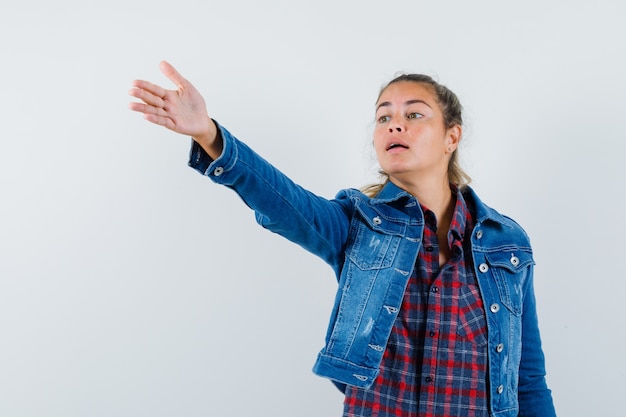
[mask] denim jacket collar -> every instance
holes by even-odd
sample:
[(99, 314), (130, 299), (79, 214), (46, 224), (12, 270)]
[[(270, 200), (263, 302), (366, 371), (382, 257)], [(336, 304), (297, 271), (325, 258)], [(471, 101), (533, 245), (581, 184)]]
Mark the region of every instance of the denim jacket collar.
[(477, 223), (483, 223), (486, 221), (493, 221), (509, 228), (513, 228), (509, 219), (490, 207), (484, 204), (472, 188), (466, 185), (461, 191), (466, 199), (472, 200), (475, 211), (475, 219)]
[[(470, 199), (475, 210), (475, 219), (478, 223), (482, 223), (486, 221), (491, 221), (499, 223), (507, 227), (512, 227), (505, 217), (496, 211), (483, 203), (475, 192), (471, 187), (467, 186), (459, 190), (463, 195), (466, 200)], [(414, 199), (417, 205), (417, 199), (412, 195), (399, 187), (391, 181), (387, 182), (377, 196), (371, 199), (371, 204), (387, 204), (406, 199)]]
[(403, 199), (414, 199), (416, 200), (414, 196), (399, 187), (392, 182), (388, 180), (377, 196), (372, 198), (371, 201), (372, 204), (387, 204)]

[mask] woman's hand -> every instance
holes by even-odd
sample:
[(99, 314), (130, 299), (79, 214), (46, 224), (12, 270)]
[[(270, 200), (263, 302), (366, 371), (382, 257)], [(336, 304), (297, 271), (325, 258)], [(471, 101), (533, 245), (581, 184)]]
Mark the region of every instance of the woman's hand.
[(203, 147), (212, 158), (216, 159), (221, 154), (222, 144), (217, 141), (217, 128), (208, 115), (204, 99), (194, 86), (188, 81), (169, 63), (163, 61), (159, 64), (161, 71), (177, 86), (177, 90), (168, 90), (146, 81), (140, 80), (132, 81), (133, 88), (129, 91), (130, 95), (142, 101), (129, 103), (130, 109), (144, 114), (145, 119), (155, 124), (163, 126), (178, 133), (190, 136)]

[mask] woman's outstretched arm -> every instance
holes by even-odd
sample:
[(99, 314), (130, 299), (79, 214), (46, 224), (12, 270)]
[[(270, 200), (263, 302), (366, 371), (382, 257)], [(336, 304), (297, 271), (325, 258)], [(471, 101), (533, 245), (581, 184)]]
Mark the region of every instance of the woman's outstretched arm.
[(160, 68), (164, 75), (176, 85), (177, 90), (169, 90), (144, 80), (134, 80), (129, 94), (143, 102), (130, 102), (129, 109), (142, 113), (145, 119), (155, 124), (163, 126), (178, 133), (192, 137), (208, 154), (211, 158), (216, 159), (221, 155), (223, 145), (217, 132), (217, 128), (208, 115), (205, 102), (202, 96), (194, 86), (187, 80), (167, 61), (160, 62)]
[(256, 214), (257, 221), (264, 227), (283, 236), (325, 260), (338, 273), (343, 262), (343, 247), (347, 238), (351, 205), (351, 198), (344, 192), (341, 198), (330, 201), (309, 191), (298, 185), (215, 122), (208, 115), (204, 99), (194, 86), (182, 76), (168, 62), (161, 62), (160, 69), (176, 86), (177, 90), (168, 90), (147, 81), (135, 80), (129, 94), (141, 101), (130, 103), (129, 108), (143, 114), (146, 120), (195, 139), (190, 156), (190, 166), (213, 180), (234, 190)]

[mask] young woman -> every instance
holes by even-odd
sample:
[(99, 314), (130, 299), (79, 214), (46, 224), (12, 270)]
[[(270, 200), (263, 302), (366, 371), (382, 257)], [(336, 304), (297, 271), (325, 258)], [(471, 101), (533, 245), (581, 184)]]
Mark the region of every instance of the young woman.
[(324, 199), (298, 186), (208, 116), (204, 100), (195, 88), (165, 61), (160, 68), (178, 88), (170, 91), (146, 81), (134, 81), (129, 94), (141, 101), (130, 103), (130, 108), (141, 113), (149, 121), (193, 138), (190, 165), (202, 174), (235, 190), (254, 211), (261, 226), (280, 234), (325, 260), (335, 271), (339, 284), (324, 347), (315, 362), (314, 373), (331, 379), (345, 394), (344, 416), (525, 416), (548, 417), (555, 415), (551, 394), (547, 387), (533, 289), (533, 257), (528, 237), (518, 224), (485, 205), (467, 184), (468, 178), (457, 163), (457, 151), (462, 135), (461, 104), (452, 92), (429, 77), (417, 74), (401, 75), (382, 88), (376, 104), (376, 122), (373, 143), (385, 180), (362, 191), (350, 189), (340, 191), (333, 200)]

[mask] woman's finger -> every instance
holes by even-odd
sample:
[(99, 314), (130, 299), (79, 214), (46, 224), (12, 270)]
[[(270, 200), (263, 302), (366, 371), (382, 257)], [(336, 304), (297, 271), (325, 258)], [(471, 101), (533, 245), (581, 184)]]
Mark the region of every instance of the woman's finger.
[(166, 61), (161, 61), (159, 65), (160, 69), (164, 75), (174, 83), (179, 89), (184, 87), (188, 83), (186, 79), (170, 64)]
[(152, 106), (137, 102), (130, 102), (128, 106), (131, 110), (142, 113), (146, 114), (149, 113), (155, 113), (156, 109)]
[(160, 117), (169, 118), (170, 114), (162, 108), (151, 106), (152, 105), (136, 102), (132, 102), (127, 106), (132, 110), (141, 113), (145, 115), (151, 115)]
[(144, 90), (156, 96), (161, 98), (165, 96), (167, 90), (160, 86), (144, 80), (135, 80), (132, 82), (132, 86), (139, 89)]
[(144, 119), (152, 123), (163, 126), (171, 130), (174, 130), (175, 126), (174, 122), (168, 117), (156, 114), (146, 113), (144, 113)]
[(162, 96), (157, 95), (147, 90), (143, 89), (139, 87), (136, 87), (128, 91), (130, 95), (143, 101), (147, 104), (157, 107), (164, 107), (165, 103), (164, 99), (166, 91), (164, 90)]

